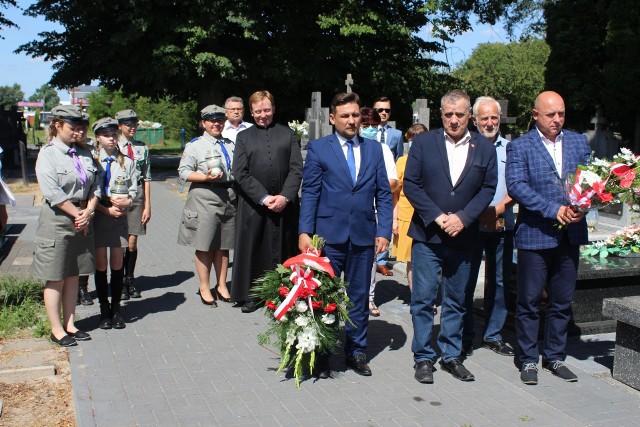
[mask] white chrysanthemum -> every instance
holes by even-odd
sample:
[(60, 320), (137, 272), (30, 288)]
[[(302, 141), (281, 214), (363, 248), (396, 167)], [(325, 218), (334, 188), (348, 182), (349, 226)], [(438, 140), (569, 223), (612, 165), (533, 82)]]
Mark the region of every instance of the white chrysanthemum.
[(601, 167), (610, 167), (610, 165), (611, 163), (605, 159), (601, 159), (596, 157), (593, 159), (591, 164), (594, 166)]
[(298, 312), (302, 313), (308, 310), (308, 306), (306, 302), (301, 300), (298, 300), (295, 304), (295, 310)]
[(327, 313), (326, 313), (322, 315), (321, 321), (326, 324), (333, 324), (335, 321), (335, 315)]
[(309, 319), (305, 316), (297, 316), (295, 320), (295, 324), (301, 327), (304, 327), (308, 325), (309, 321)]
[(581, 179), (581, 183), (587, 183), (590, 187), (594, 184), (601, 181), (601, 179), (596, 173), (589, 171), (582, 171), (581, 176), (580, 174)]

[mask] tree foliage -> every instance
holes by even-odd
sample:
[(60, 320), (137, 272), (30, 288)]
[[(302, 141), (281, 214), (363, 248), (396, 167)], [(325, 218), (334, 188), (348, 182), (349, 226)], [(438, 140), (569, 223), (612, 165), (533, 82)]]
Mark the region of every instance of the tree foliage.
[[(17, 27), (17, 25), (5, 17), (7, 16), (3, 13), (3, 9), (7, 9), (10, 7), (18, 7), (15, 0), (0, 0), (0, 31), (6, 28)], [(0, 33), (0, 38), (5, 38), (1, 35)]]
[(12, 86), (0, 86), (0, 109), (9, 109), (24, 99), (24, 93), (21, 89), (21, 86), (16, 83)]
[[(441, 43), (450, 35), (468, 31), (471, 11), (490, 23), (502, 14), (513, 1), (469, 0), (395, 0), (364, 2), (357, 0), (326, 0), (322, 2), (308, 2), (288, 0), (269, 2), (218, 0), (125, 0), (94, 0), (90, 7), (80, 0), (39, 0), (26, 10), (29, 15), (40, 15), (63, 26), (64, 30), (41, 33), (39, 39), (21, 46), (18, 50), (54, 62), (55, 72), (50, 83), (57, 87), (76, 86), (94, 79), (110, 89), (157, 98), (167, 95), (182, 100), (196, 99), (200, 106), (221, 102), (229, 95), (246, 96), (256, 90), (267, 88), (275, 94), (280, 118), (299, 118), (309, 103), (311, 91), (323, 91), (326, 105), (333, 94), (344, 89), (344, 77), (351, 72), (355, 81), (354, 88), (369, 105), (376, 96), (385, 95), (393, 100), (395, 120), (409, 120), (411, 102), (418, 97), (438, 98), (443, 93), (434, 93), (432, 88), (441, 86), (441, 78), (431, 68), (439, 64), (430, 57), (443, 48)], [(428, 26), (432, 29), (433, 39), (424, 40), (417, 33)]]
[(49, 110), (60, 103), (60, 99), (55, 88), (47, 84), (45, 84), (36, 90), (34, 94), (29, 97), (28, 101), (40, 101), (44, 99), (45, 103), (44, 108), (45, 111), (51, 111)]
[(497, 99), (505, 99), (509, 101), (508, 115), (516, 118), (516, 124), (511, 130), (522, 133), (528, 129), (531, 117), (531, 111), (535, 98), (544, 88), (544, 78), (545, 66), (549, 53), (549, 48), (543, 40), (537, 39), (533, 39), (519, 43), (513, 42), (508, 44), (498, 43), (479, 44), (465, 63), (455, 70), (454, 74), (462, 83), (462, 87), (474, 98), (480, 96), (491, 96)]
[(634, 0), (565, 0), (546, 4), (545, 15), (547, 26), (547, 41), (551, 47), (549, 66), (545, 75), (548, 88), (558, 91), (565, 99), (567, 106), (567, 120), (574, 128), (585, 129), (598, 105), (602, 107), (613, 128), (621, 132), (625, 138), (633, 138), (637, 118), (640, 112), (637, 100), (640, 95), (640, 70), (631, 63), (640, 55), (640, 9)]
[(196, 101), (179, 102), (169, 96), (165, 96), (159, 99), (154, 99), (133, 95), (127, 96), (121, 91), (110, 91), (102, 87), (99, 91), (94, 92), (89, 95), (89, 105), (90, 122), (93, 123), (97, 120), (104, 117), (114, 117), (117, 111), (130, 108), (134, 109), (141, 120), (162, 123), (165, 137), (177, 141), (180, 137), (180, 132), (184, 127), (188, 140), (198, 134)]

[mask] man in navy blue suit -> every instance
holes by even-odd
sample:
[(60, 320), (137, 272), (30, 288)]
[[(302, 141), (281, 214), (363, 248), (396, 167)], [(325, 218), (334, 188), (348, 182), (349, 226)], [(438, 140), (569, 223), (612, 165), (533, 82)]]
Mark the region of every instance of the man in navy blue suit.
[[(329, 120), (335, 127), (335, 133), (309, 143), (304, 166), (301, 205), (299, 220), (299, 249), (304, 252), (311, 247), (311, 235), (318, 234), (326, 240), (324, 255), (328, 257), (336, 275), (344, 274), (344, 280), (349, 283), (347, 293), (354, 306), (349, 311), (349, 316), (354, 325), (346, 323), (345, 361), (358, 375), (371, 376), (371, 370), (367, 363), (366, 353), (368, 321), (368, 298), (372, 264), (374, 255), (388, 248), (392, 223), (392, 198), (383, 159), (382, 147), (378, 142), (358, 136), (361, 121), (359, 96), (354, 93), (339, 93), (332, 99)], [(318, 356), (315, 373), (320, 378), (329, 378), (329, 355)], [(375, 215), (374, 203), (377, 208), (378, 222)]]
[(454, 90), (441, 97), (441, 115), (444, 127), (418, 135), (413, 140), (404, 175), (404, 193), (415, 208), (408, 234), (413, 239), (412, 254), (413, 281), (411, 303), (411, 311), (414, 330), (412, 349), (414, 356), (415, 379), (422, 383), (433, 383), (433, 364), (436, 358), (435, 350), (431, 346), (431, 336), (433, 325), (433, 309), (441, 276), (442, 280), (442, 308), (438, 343), (442, 353), (440, 366), (460, 381), (473, 381), (475, 376), (462, 365), (461, 350), (463, 319), (465, 311), (465, 290), (469, 277), (471, 260), (478, 233), (478, 220), (493, 199), (497, 183), (496, 151), (492, 143), (483, 136), (467, 129), (471, 113), (470, 99), (467, 94), (459, 90)]
[[(403, 136), (401, 131), (390, 126), (388, 122), (391, 116), (391, 102), (389, 98), (383, 96), (375, 99), (373, 109), (379, 114), (381, 121), (378, 130), (377, 138), (379, 142), (388, 145), (394, 157), (394, 162), (403, 155)], [(388, 268), (389, 251), (386, 250), (376, 256), (376, 271), (385, 276), (393, 276), (392, 270)], [(388, 236), (391, 240), (392, 235)]]
[(565, 198), (564, 181), (567, 175), (576, 171), (578, 164), (587, 164), (591, 151), (586, 136), (563, 129), (565, 118), (565, 106), (561, 95), (551, 91), (540, 93), (535, 101), (533, 112), (536, 127), (507, 146), (506, 178), (508, 193), (520, 206), (515, 231), (515, 240), (518, 256), (516, 325), (516, 337), (520, 352), (518, 359), (520, 365), (522, 382), (531, 385), (537, 384), (539, 309), (543, 291), (546, 287), (548, 299), (546, 310), (544, 335), (543, 368), (566, 381), (577, 381), (577, 376), (564, 365), (567, 330), (571, 312), (571, 304), (576, 282), (580, 245), (588, 242), (587, 226), (583, 213), (570, 207)]

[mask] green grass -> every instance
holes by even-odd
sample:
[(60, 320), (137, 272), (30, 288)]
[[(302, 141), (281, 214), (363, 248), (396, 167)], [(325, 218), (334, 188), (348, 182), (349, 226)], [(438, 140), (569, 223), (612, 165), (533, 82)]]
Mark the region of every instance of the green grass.
[(46, 336), (51, 332), (43, 301), (43, 283), (34, 279), (26, 279), (3, 275), (0, 279), (0, 337), (4, 338), (22, 335), (29, 332), (38, 337)]
[(182, 151), (183, 151), (181, 147), (181, 142), (168, 139), (165, 139), (164, 144), (148, 145), (149, 149), (151, 155), (181, 155)]

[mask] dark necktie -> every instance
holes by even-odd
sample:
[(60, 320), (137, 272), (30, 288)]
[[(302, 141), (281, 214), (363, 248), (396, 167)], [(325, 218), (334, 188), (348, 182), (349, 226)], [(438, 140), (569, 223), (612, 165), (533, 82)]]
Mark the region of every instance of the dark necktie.
[(225, 158), (226, 162), (227, 171), (230, 171), (231, 169), (231, 160), (229, 154), (224, 145), (224, 144), (223, 140), (218, 140), (217, 142), (219, 143), (223, 154)]
[(380, 136), (380, 142), (381, 144), (385, 144), (385, 126), (381, 127)]
[(106, 164), (105, 171), (106, 169), (105, 177), (103, 183), (103, 188), (104, 196), (108, 196), (108, 189), (110, 185), (111, 173), (111, 164), (115, 159), (111, 157), (108, 157), (103, 160)]
[(352, 140), (348, 140), (347, 142), (346, 140), (348, 150), (347, 151), (347, 161), (352, 180), (352, 181), (355, 186), (356, 180), (356, 167), (354, 151), (354, 146), (353, 148), (354, 143)]
[(87, 177), (86, 173), (83, 168), (79, 158), (77, 155), (77, 152), (75, 148), (69, 148), (67, 152), (72, 158), (74, 163), (74, 167), (77, 173), (77, 176), (84, 187), (87, 181)]

